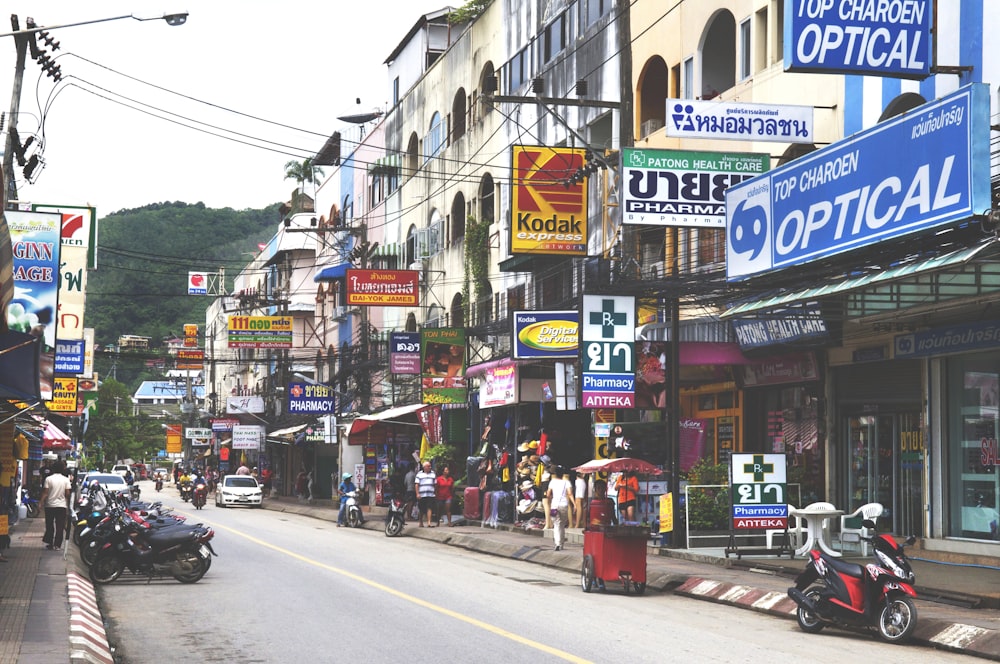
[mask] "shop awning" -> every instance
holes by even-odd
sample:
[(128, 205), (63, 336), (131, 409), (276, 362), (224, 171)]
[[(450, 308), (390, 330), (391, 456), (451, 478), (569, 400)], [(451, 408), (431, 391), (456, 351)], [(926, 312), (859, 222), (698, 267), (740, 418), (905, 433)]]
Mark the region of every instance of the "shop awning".
[(374, 414), (359, 416), (353, 421), (349, 435), (352, 436), (362, 433), (374, 425), (380, 423), (400, 423), (406, 425), (413, 425), (417, 422), (399, 422), (398, 419), (415, 413), (419, 410), (426, 407), (427, 404), (418, 403), (388, 409)]
[(42, 420), (43, 430), (43, 451), (47, 452), (52, 451), (66, 451), (72, 449), (72, 441), (71, 437), (61, 431), (58, 427), (47, 420)]
[(353, 265), (349, 262), (343, 262), (332, 265), (323, 268), (316, 273), (314, 277), (314, 282), (331, 281), (344, 278), (348, 269), (352, 269)]
[(881, 285), (904, 278), (936, 271), (966, 263), (988, 247), (997, 245), (991, 240), (978, 245), (953, 251), (931, 258), (919, 260), (858, 276), (772, 295), (737, 304), (721, 314), (721, 318), (726, 319), (804, 302), (814, 301), (829, 296)]
[(276, 430), (268, 433), (267, 437), (277, 437), (290, 436), (300, 432), (308, 426), (308, 423), (287, 428)]

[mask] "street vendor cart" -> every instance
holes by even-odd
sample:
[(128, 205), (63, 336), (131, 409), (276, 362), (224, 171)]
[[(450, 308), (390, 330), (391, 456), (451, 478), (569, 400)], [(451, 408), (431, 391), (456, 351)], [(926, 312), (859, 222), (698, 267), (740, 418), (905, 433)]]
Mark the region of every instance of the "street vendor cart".
[[(581, 586), (584, 592), (590, 592), (595, 586), (605, 588), (605, 582), (621, 581), (626, 593), (644, 594), (646, 586), (646, 555), (650, 532), (647, 527), (627, 524), (613, 525), (610, 518), (610, 500), (602, 502), (592, 496), (587, 511), (588, 516), (584, 532), (584, 555), (581, 572)], [(658, 475), (663, 472), (655, 466), (641, 459), (629, 458), (593, 460), (573, 469), (580, 474), (622, 472), (638, 474)]]

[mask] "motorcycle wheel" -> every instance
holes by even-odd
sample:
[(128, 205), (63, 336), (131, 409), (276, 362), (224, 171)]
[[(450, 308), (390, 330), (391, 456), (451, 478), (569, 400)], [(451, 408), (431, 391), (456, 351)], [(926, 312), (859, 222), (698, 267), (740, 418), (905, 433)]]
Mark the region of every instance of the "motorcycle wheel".
[(74, 526), (72, 536), (72, 540), (75, 545), (79, 547), (81, 544), (81, 534), (84, 526)]
[(80, 548), (81, 557), (85, 564), (92, 567), (97, 559), (100, 549), (100, 544), (92, 538), (85, 539)]
[(401, 518), (395, 517), (390, 518), (386, 525), (385, 530), (386, 536), (391, 537), (397, 536), (402, 532), (403, 526)]
[(39, 516), (40, 510), (38, 502), (27, 503), (26, 508), (28, 517), (35, 518)]
[(356, 509), (351, 509), (348, 513), (347, 520), (348, 518), (348, 525), (353, 528), (359, 527), (361, 523), (361, 518), (360, 511)]
[(111, 555), (99, 556), (90, 567), (90, 579), (96, 584), (105, 584), (110, 583), (118, 579), (124, 570), (124, 561), (117, 555)]
[(889, 600), (880, 615), (878, 623), (878, 631), (880, 636), (884, 641), (897, 644), (902, 643), (909, 639), (915, 629), (917, 620), (917, 610), (911, 599), (904, 596), (898, 596)]
[(173, 575), (175, 579), (182, 583), (194, 583), (200, 580), (208, 570), (208, 566), (205, 561), (196, 551), (190, 550), (181, 550), (177, 555), (173, 563)]
[[(818, 633), (825, 627), (825, 623), (814, 613), (800, 606), (799, 606), (796, 613), (797, 622), (801, 630), (807, 633)], [(819, 586), (815, 586), (805, 591), (805, 596), (818, 603), (821, 594)]]

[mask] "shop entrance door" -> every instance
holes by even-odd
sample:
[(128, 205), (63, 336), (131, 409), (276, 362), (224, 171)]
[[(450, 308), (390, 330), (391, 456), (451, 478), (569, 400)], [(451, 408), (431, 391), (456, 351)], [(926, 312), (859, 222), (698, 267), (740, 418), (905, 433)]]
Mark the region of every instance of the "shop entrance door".
[(867, 503), (876, 502), (883, 504), (884, 511), (880, 521), (881, 527), (903, 535), (923, 536), (923, 473), (925, 458), (923, 431), (918, 412), (899, 412), (848, 416), (847, 426), (849, 462), (847, 494), (849, 504), (844, 507), (848, 513)]

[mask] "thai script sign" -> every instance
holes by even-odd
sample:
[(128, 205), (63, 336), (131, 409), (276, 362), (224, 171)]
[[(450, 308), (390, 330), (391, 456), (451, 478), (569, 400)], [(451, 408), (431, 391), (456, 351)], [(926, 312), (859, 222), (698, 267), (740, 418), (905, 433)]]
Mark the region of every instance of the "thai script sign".
[(662, 150), (646, 150), (622, 148), (622, 202), (624, 223), (671, 226), (725, 228), (725, 192), (728, 187), (760, 175), (770, 168), (770, 156), (765, 154), (726, 153)]
[(746, 182), (730, 187), (726, 193), (727, 237), (727, 276), (730, 281), (851, 251), (878, 242), (927, 231), (961, 220), (990, 208), (989, 137), (989, 90), (985, 84), (970, 84), (948, 96), (838, 142)]
[(785, 3), (783, 59), (786, 71), (861, 74), (902, 78), (923, 78), (929, 75), (932, 57), (931, 30), (932, 0), (789, 0)]
[(335, 412), (335, 394), (334, 389), (328, 386), (299, 382), (293, 382), (288, 385), (288, 412), (300, 414), (331, 414)]
[(421, 373), (420, 366), (420, 332), (391, 332), (389, 344), (390, 372), (396, 374), (418, 375)]
[(745, 365), (743, 369), (743, 386), (747, 388), (789, 383), (817, 381), (819, 377), (818, 368), (813, 353), (799, 353)]
[(346, 273), (347, 305), (412, 306), (417, 306), (419, 298), (419, 270), (380, 270), (348, 269)]
[(786, 457), (782, 454), (732, 454), (730, 458), (730, 471), (732, 499), (732, 517), (734, 529), (783, 529), (787, 527), (786, 472)]
[(208, 275), (203, 272), (188, 272), (187, 287), (187, 295), (208, 295)]
[(513, 316), (513, 358), (577, 358), (579, 351), (579, 311), (514, 311)]
[(989, 321), (935, 328), (894, 337), (895, 357), (900, 358), (912, 358), (996, 348), (1000, 341), (1000, 320)]
[(293, 320), (291, 316), (229, 316), (227, 324), (228, 348), (293, 348)]
[(421, 379), (423, 404), (467, 403), (466, 362), (466, 336), (464, 328), (425, 328), (421, 333)]
[(510, 254), (537, 254), (586, 255), (588, 233), (587, 180), (570, 185), (569, 180), (584, 165), (585, 151), (580, 149), (514, 145), (512, 149), (511, 226)]
[(811, 106), (783, 105), (685, 99), (666, 99), (666, 136), (682, 138), (700, 138), (791, 143), (814, 143), (814, 111)]
[(582, 299), (581, 334), (583, 352), (581, 357), (582, 371), (582, 408), (634, 408), (635, 402), (635, 297), (628, 296), (584, 295)]
[(184, 350), (182, 349), (177, 351), (176, 362), (176, 368), (179, 370), (202, 370), (204, 367), (204, 350)]
[(55, 372), (62, 374), (70, 374), (75, 375), (82, 374), (84, 370), (84, 358), (85, 342), (82, 340), (63, 340), (59, 339), (56, 343)]

